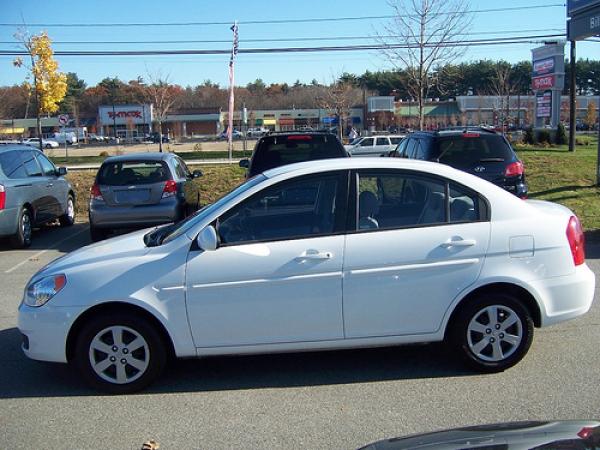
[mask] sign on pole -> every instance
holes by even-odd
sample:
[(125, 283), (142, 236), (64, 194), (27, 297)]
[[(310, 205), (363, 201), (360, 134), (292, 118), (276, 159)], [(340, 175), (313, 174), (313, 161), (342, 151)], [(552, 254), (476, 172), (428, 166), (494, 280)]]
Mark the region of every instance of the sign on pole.
[(560, 109), (561, 93), (564, 87), (565, 70), (564, 67), (564, 43), (553, 43), (536, 48), (532, 50), (532, 62), (533, 66), (532, 81), (532, 89), (536, 95), (536, 127), (542, 127), (545, 123), (546, 119), (550, 118), (550, 124), (552, 128), (556, 128), (560, 120)]
[(62, 114), (58, 116), (58, 121), (61, 126), (66, 126), (69, 122), (69, 116), (66, 114)]

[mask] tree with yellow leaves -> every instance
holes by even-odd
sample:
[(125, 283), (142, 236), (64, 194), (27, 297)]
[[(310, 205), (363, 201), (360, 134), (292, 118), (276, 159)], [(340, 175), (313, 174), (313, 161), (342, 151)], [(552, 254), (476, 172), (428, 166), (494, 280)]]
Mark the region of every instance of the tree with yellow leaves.
[(19, 57), (12, 62), (15, 67), (26, 67), (29, 73), (25, 79), (31, 79), (34, 96), (36, 101), (37, 135), (39, 137), (40, 149), (42, 149), (41, 115), (54, 113), (58, 110), (59, 104), (66, 95), (67, 87), (67, 78), (65, 74), (58, 71), (58, 63), (53, 57), (52, 42), (46, 32), (31, 36), (26, 30), (21, 29), (13, 36), (20, 42), (30, 59), (30, 64), (24, 63), (23, 59)]

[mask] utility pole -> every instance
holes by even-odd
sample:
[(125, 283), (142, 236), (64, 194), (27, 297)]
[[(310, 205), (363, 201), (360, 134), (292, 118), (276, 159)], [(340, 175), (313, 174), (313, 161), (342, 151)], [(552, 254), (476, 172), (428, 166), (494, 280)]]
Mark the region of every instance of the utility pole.
[(570, 65), (569, 94), (569, 121), (570, 125), (569, 130), (569, 152), (575, 152), (576, 120), (576, 41), (572, 40), (570, 43)]

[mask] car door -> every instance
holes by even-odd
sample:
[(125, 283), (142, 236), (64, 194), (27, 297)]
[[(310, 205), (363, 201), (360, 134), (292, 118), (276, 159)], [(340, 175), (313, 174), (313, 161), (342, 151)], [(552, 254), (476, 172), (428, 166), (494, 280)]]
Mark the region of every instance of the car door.
[(375, 141), (375, 147), (374, 145), (372, 156), (378, 156), (385, 155), (393, 149), (391, 145), (390, 141), (388, 137), (377, 137)]
[(490, 229), (489, 214), (486, 204), (477, 194), (444, 180), (406, 171), (392, 170), (388, 171), (360, 171), (352, 178), (358, 203), (352, 232), (347, 237), (343, 268), (344, 320), (346, 338), (418, 334), (435, 332), (440, 328), (443, 317), (456, 296), (478, 278), (488, 246)]
[(345, 208), (347, 173), (334, 172), (285, 181), (265, 189), (233, 207), (218, 219), (217, 226), (221, 244), (216, 251), (191, 250), (188, 257), (186, 283), (188, 315), (196, 347), (238, 346), (343, 339), (343, 333), (341, 276), (344, 244)]
[(68, 192), (68, 183), (64, 178), (58, 177), (56, 168), (42, 153), (36, 152), (35, 155), (42, 169), (42, 174), (46, 182), (46, 191), (48, 199), (48, 208), (53, 217), (58, 217), (66, 213)]
[(372, 154), (375, 139), (371, 137), (367, 137), (362, 139), (356, 146), (352, 148), (351, 152), (352, 156), (368, 156)]
[(42, 170), (35, 156), (35, 150), (24, 150), (18, 152), (24, 167), (28, 175), (28, 183), (31, 184), (31, 189), (29, 189), (30, 197), (27, 201), (33, 206), (34, 214), (34, 222), (41, 223), (54, 219), (53, 211), (54, 207), (52, 198), (49, 194), (50, 184), (43, 175)]

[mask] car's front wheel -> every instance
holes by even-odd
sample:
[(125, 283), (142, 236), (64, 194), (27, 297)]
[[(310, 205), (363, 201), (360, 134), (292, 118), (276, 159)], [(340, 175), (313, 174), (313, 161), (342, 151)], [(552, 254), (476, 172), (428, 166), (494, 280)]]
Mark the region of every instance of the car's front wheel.
[(532, 343), (534, 330), (533, 320), (527, 308), (517, 299), (511, 295), (490, 293), (478, 296), (461, 309), (455, 318), (450, 334), (450, 342), (454, 349), (461, 355), (468, 365), (476, 370), (484, 372), (499, 372), (514, 366), (526, 355)]
[(165, 345), (159, 333), (145, 319), (121, 313), (108, 315), (102, 315), (88, 322), (83, 328), (76, 341), (74, 361), (86, 382), (93, 387), (104, 392), (115, 394), (120, 394), (136, 392), (146, 387), (158, 378), (166, 365), (167, 353)]

